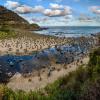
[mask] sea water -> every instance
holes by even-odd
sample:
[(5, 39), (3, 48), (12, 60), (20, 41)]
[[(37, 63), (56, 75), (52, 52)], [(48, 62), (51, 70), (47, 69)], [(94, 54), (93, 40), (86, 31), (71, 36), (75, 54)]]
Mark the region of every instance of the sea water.
[(75, 37), (86, 36), (90, 36), (91, 34), (95, 34), (99, 32), (100, 32), (100, 27), (94, 26), (54, 26), (50, 27), (46, 27), (49, 29), (39, 31), (35, 31), (36, 33), (41, 34), (49, 35), (63, 37)]

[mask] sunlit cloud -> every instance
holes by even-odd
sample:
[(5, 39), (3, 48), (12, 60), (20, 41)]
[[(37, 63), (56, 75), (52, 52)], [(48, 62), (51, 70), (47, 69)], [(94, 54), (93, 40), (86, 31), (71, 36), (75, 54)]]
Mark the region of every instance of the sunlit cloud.
[(100, 14), (100, 6), (92, 6), (89, 8), (92, 13), (96, 14)]
[(20, 4), (19, 2), (12, 1), (8, 1), (3, 5), (6, 7), (12, 9), (17, 7), (21, 5)]
[[(17, 2), (11, 2), (10, 0), (8, 4), (8, 0), (6, 3), (6, 5), (9, 5), (11, 7), (9, 8), (14, 8), (16, 5), (16, 9), (15, 7), (14, 11), (20, 14), (24, 14), (35, 13), (39, 13), (46, 16), (53, 17), (64, 16), (68, 15), (72, 13), (72, 8), (68, 6), (61, 5), (54, 3), (50, 3), (49, 5), (49, 9), (46, 8), (40, 5), (35, 6), (33, 7), (26, 5), (21, 5), (21, 4)], [(12, 4), (14, 5), (11, 5)]]

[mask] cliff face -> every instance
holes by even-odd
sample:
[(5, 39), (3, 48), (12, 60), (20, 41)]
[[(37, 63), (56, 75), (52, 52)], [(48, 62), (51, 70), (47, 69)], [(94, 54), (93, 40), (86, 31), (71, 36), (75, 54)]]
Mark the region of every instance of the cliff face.
[(32, 29), (33, 28), (34, 30), (34, 27), (30, 27), (32, 26), (27, 22), (29, 21), (27, 21), (16, 13), (10, 10), (9, 10), (6, 8), (2, 6), (0, 6), (0, 25), (7, 25), (15, 28), (19, 28), (30, 29), (31, 28)]

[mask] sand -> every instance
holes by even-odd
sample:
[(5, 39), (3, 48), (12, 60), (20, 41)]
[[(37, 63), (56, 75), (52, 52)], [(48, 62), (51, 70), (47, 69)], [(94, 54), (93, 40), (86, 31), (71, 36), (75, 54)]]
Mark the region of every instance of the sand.
[(19, 73), (17, 73), (11, 78), (9, 83), (7, 85), (8, 87), (15, 91), (18, 90), (23, 90), (27, 92), (31, 90), (34, 90), (32, 91), (37, 90), (43, 88), (49, 83), (52, 83), (59, 78), (65, 76), (63, 75), (67, 75), (68, 73), (73, 71), (77, 69), (81, 63), (80, 62), (82, 61), (83, 63), (81, 64), (86, 64), (85, 65), (88, 63), (89, 59), (89, 57), (85, 57), (81, 59), (80, 60), (78, 63), (75, 61), (72, 63), (64, 66), (64, 64), (52, 64), (53, 67), (55, 67), (55, 71), (54, 69), (50, 74), (49, 76), (49, 70), (45, 68), (46, 69), (41, 69), (41, 71), (38, 75), (32, 76), (25, 78)]
[(0, 53), (1, 55), (8, 54), (15, 54), (20, 55), (18, 54), (24, 55), (29, 54), (35, 51), (37, 51), (48, 48), (52, 47), (56, 45), (59, 45), (64, 44), (68, 42), (68, 39), (58, 38), (46, 36), (44, 38), (42, 37), (38, 37), (34, 38), (25, 36), (18, 38), (12, 38), (8, 39), (0, 40)]
[[(35, 38), (31, 37), (24, 36), (19, 38), (11, 39), (0, 40), (0, 53), (3, 54), (20, 54), (24, 55), (32, 53), (34, 51), (41, 51), (43, 49), (52, 47), (56, 45), (61, 45), (65, 44), (69, 43), (68, 44), (76, 42), (83, 46), (84, 48), (90, 44), (92, 46), (88, 47), (91, 49), (90, 47), (94, 47), (94, 44), (96, 44), (97, 40), (92, 38), (87, 38), (81, 37), (83, 38), (77, 38), (76, 40), (73, 38), (57, 38), (48, 36), (44, 36), (34, 35)], [(52, 83), (59, 78), (62, 77), (70, 72), (74, 71), (75, 70), (79, 67), (79, 65), (83, 64), (87, 64), (89, 60), (89, 58), (85, 56), (84, 58), (81, 58), (79, 62), (77, 62), (75, 61), (70, 64), (67, 65), (61, 64), (52, 63), (50, 68), (47, 67), (36, 72), (30, 73), (28, 74), (33, 74), (27, 77), (26, 78), (21, 75), (21, 73), (17, 73), (12, 77), (7, 85), (7, 86), (13, 90), (25, 90), (23, 91), (37, 90), (45, 87), (48, 83)], [(87, 45), (86, 43), (87, 41)], [(82, 62), (84, 63), (81, 63)]]

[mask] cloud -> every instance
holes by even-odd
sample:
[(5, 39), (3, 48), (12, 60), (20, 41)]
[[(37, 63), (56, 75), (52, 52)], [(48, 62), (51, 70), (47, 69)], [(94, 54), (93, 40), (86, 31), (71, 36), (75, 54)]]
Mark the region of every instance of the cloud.
[(53, 9), (59, 9), (63, 8), (63, 5), (55, 4), (57, 3), (53, 4), (55, 3), (50, 3), (50, 8)]
[(81, 22), (92, 22), (93, 21), (93, 17), (92, 19), (91, 17), (84, 14), (80, 14), (80, 17), (77, 19)]
[[(72, 14), (72, 10), (71, 7), (68, 6), (56, 5), (56, 4), (52, 4), (52, 9), (45, 9), (43, 13), (45, 15), (50, 17), (65, 16), (70, 14)], [(61, 7), (62, 9), (60, 9)], [(50, 4), (51, 5), (51, 4)], [(51, 7), (51, 6), (50, 6)]]
[(39, 5), (32, 7), (27, 5), (23, 5), (18, 2), (11, 1), (7, 1), (4, 5), (6, 7), (13, 10), (18, 13), (21, 14), (34, 13), (39, 13), (43, 12), (44, 8), (43, 6)]
[(27, 22), (34, 23), (45, 23), (49, 21), (51, 19), (53, 19), (45, 16), (38, 16), (38, 17), (34, 15), (35, 16), (30, 16), (26, 14), (23, 15), (22, 13), (20, 16), (27, 20), (29, 21)]
[(55, 10), (47, 9), (43, 12), (44, 14), (45, 15), (50, 17), (62, 15), (60, 14), (62, 13), (61, 10)]
[(89, 7), (90, 11), (95, 14), (100, 14), (100, 6), (93, 6)]
[(67, 15), (63, 18), (68, 19), (72, 19), (74, 17), (71, 15)]
[(51, 3), (49, 4), (49, 8), (48, 9), (43, 7), (44, 6), (38, 5), (33, 7), (26, 5), (21, 5), (21, 4), (17, 2), (7, 1), (6, 3), (6, 7), (9, 3), (10, 8), (15, 8), (13, 10), (18, 13), (21, 14), (36, 13), (37, 13), (50, 17), (56, 17), (70, 15), (72, 12), (72, 8), (68, 6), (62, 5), (60, 5), (56, 3)]
[(31, 20), (34, 22), (45, 22), (49, 20), (48, 18), (44, 17), (42, 18), (32, 18)]
[(6, 7), (11, 9), (16, 8), (21, 5), (17, 2), (12, 1), (8, 1), (3, 5)]
[(40, 13), (44, 11), (45, 9), (43, 6), (39, 5), (37, 7), (36, 5), (33, 9), (33, 12)]
[(33, 12), (33, 8), (29, 6), (25, 5), (24, 5), (17, 7), (15, 10), (15, 12), (22, 14), (31, 13)]
[(39, 13), (44, 15), (47, 16), (51, 17), (64, 16), (68, 15), (72, 13), (72, 11), (71, 7), (57, 4), (50, 3), (50, 7), (51, 8), (47, 9), (40, 5), (33, 7), (28, 6), (26, 5), (22, 5), (16, 8), (15, 11), (16, 12), (21, 14), (34, 13)]
[(44, 11), (44, 7), (43, 7), (39, 5), (34, 7), (26, 6), (28, 5), (24, 5), (17, 7), (15, 10), (15, 12), (22, 14), (33, 13), (40, 13)]

